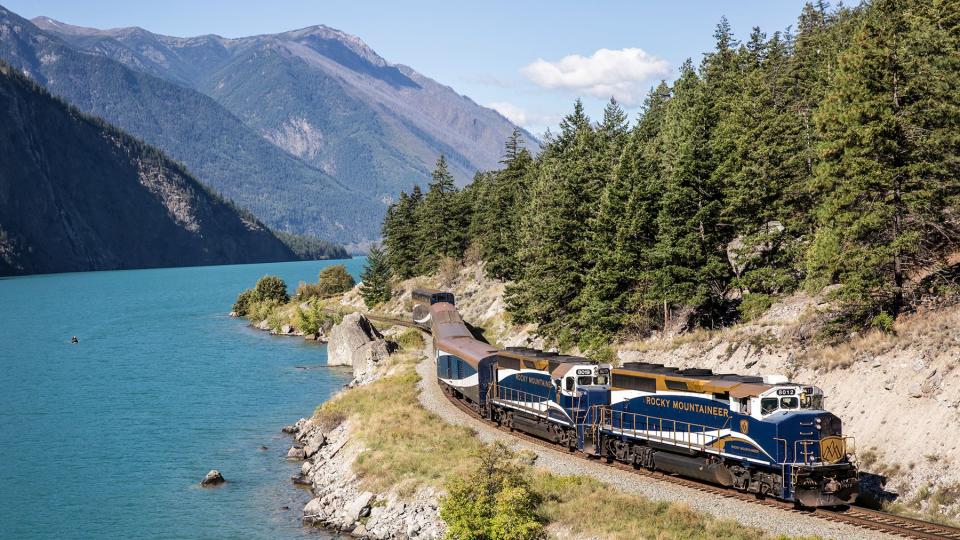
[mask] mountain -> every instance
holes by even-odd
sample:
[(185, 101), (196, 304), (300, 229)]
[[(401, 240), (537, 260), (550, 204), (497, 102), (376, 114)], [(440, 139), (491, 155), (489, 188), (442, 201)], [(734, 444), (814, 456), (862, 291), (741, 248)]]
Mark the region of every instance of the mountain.
[[(32, 20), (36, 26), (82, 50), (121, 62), (128, 67), (204, 93), (226, 108), (268, 141), (320, 169), (374, 201), (390, 201), (401, 189), (408, 190), (414, 183), (425, 184), (438, 156), (443, 153), (460, 183), (468, 182), (476, 171), (497, 168), (505, 139), (515, 127), (497, 112), (484, 107), (404, 65), (389, 63), (356, 36), (321, 25), (278, 34), (229, 39), (213, 35), (185, 38), (157, 35), (137, 27), (103, 30), (79, 27), (42, 17)], [(536, 139), (526, 132), (526, 139), (536, 149)]]
[(184, 164), (206, 184), (253, 212), (274, 228), (345, 242), (368, 239), (378, 233), (383, 204), (346, 187), (318, 168), (312, 166), (271, 143), (210, 97), (180, 84), (133, 69), (104, 55), (86, 53), (0, 6), (0, 58), (22, 70), (56, 95), (61, 96), (84, 112), (98, 116), (156, 147)]
[(296, 255), (263, 224), (210, 191), (158, 150), (97, 119), (84, 114), (54, 96), (7, 64), (0, 64), (0, 155), (0, 276), (71, 271), (279, 261), (297, 259)]

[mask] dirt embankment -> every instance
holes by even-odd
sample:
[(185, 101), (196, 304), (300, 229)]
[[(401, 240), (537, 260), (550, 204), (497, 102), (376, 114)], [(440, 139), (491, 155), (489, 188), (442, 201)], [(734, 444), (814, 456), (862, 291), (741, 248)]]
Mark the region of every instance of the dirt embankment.
[[(901, 318), (892, 335), (875, 332), (851, 335), (843, 344), (826, 348), (811, 339), (832, 309), (823, 299), (800, 294), (783, 300), (755, 321), (714, 332), (702, 331), (617, 344), (620, 361), (646, 361), (681, 367), (705, 367), (716, 371), (758, 375), (783, 374), (795, 381), (818, 385), (826, 392), (826, 408), (843, 419), (846, 433), (854, 437), (862, 470), (888, 476), (887, 489), (897, 493), (901, 509), (919, 511), (938, 518), (960, 516), (960, 370), (955, 369), (960, 353), (960, 308), (949, 308)], [(437, 275), (405, 281), (394, 292), (394, 299), (381, 309), (396, 316), (409, 316), (411, 305), (409, 291), (420, 285), (454, 291), (459, 308), (466, 321), (482, 328), (490, 339), (501, 345), (542, 346), (533, 326), (514, 326), (505, 310), (504, 284), (484, 277), (482, 263), (456, 269), (445, 269)], [(344, 304), (359, 304), (361, 299), (346, 295)]]

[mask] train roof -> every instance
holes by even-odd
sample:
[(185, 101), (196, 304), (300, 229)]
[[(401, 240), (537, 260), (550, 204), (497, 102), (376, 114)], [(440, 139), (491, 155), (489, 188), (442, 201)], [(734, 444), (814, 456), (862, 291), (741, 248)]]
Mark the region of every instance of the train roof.
[(525, 347), (508, 347), (498, 352), (498, 356), (502, 358), (511, 358), (523, 361), (523, 363), (540, 370), (545, 370), (555, 377), (561, 377), (566, 374), (573, 365), (592, 364), (598, 364), (598, 362), (584, 357), (565, 355), (554, 352)]
[(430, 307), (431, 315), (431, 328), (436, 346), (445, 351), (453, 354), (475, 367), (479, 366), (485, 360), (495, 356), (500, 350), (493, 346), (476, 340), (462, 319), (454, 305), (447, 302), (437, 302)]
[(688, 387), (695, 391), (715, 393), (727, 393), (734, 398), (755, 397), (774, 386), (764, 383), (762, 377), (727, 373), (718, 374), (709, 369), (697, 368), (689, 368), (683, 369), (653, 363), (641, 362), (628, 362), (613, 370), (615, 375), (639, 376), (650, 376), (655, 378), (686, 382)]

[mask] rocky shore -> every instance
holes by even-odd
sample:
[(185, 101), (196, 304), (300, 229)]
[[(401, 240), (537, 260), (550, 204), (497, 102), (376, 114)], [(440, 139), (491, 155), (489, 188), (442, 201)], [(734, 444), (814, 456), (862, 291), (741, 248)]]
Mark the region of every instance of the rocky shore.
[[(284, 427), (283, 431), (292, 436), (292, 445), (287, 454), (287, 459), (302, 461), (300, 474), (292, 478), (292, 483), (310, 491), (312, 498), (303, 509), (303, 524), (337, 531), (361, 538), (381, 539), (394, 538), (412, 538), (433, 539), (443, 537), (444, 527), (438, 512), (439, 493), (429, 487), (409, 493), (400, 493), (397, 489), (376, 493), (364, 489), (362, 480), (353, 470), (354, 461), (364, 449), (362, 443), (352, 436), (350, 419), (345, 419), (336, 425), (321, 425), (317, 420), (302, 418), (294, 424)], [(396, 347), (361, 314), (349, 314), (329, 332), (328, 364), (353, 367), (354, 378), (347, 389), (372, 383), (380, 377), (385, 369), (385, 361)]]

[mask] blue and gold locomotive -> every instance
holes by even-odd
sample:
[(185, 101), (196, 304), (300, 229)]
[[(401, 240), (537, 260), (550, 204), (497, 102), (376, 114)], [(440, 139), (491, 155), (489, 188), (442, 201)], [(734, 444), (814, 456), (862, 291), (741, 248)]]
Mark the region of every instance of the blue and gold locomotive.
[(858, 493), (857, 470), (848, 453), (848, 438), (842, 436), (841, 419), (823, 409), (823, 393), (819, 388), (775, 379), (727, 374), (714, 374), (708, 370), (693, 369), (681, 370), (657, 364), (629, 363), (613, 370), (610, 404), (603, 408), (595, 425), (595, 452), (604, 457), (684, 475), (746, 491), (793, 501), (808, 507), (844, 505), (854, 501)]
[(858, 475), (840, 419), (823, 409), (823, 393), (818, 387), (769, 378), (714, 373), (700, 369), (676, 369), (657, 364), (628, 363), (618, 369), (584, 358), (523, 348), (500, 349), (476, 338), (460, 316), (451, 294), (433, 290), (414, 291), (416, 319), (431, 326), (438, 381), (447, 393), (467, 404), (485, 418), (592, 455), (695, 478), (745, 491), (796, 502), (805, 507), (834, 506), (852, 503), (858, 495)]

